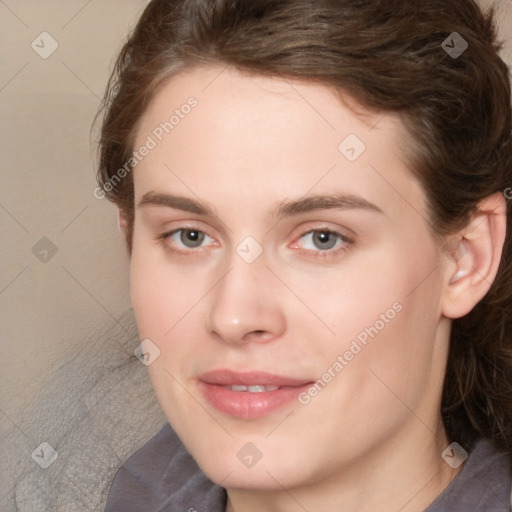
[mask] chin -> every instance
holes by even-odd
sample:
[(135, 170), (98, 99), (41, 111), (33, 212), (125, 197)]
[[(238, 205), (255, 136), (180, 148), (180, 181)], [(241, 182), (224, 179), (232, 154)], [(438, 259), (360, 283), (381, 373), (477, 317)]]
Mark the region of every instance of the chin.
[[(214, 453), (195, 450), (193, 456), (200, 467), (210, 480), (226, 488), (267, 491), (280, 490), (297, 486), (302, 482), (311, 481), (315, 476), (311, 473), (312, 461), (306, 463), (295, 458), (291, 458), (289, 454), (298, 453), (296, 448), (284, 447), (280, 450), (274, 446), (265, 445), (264, 438), (260, 441), (256, 438), (253, 445), (249, 436), (234, 441), (231, 446), (218, 447), (224, 450), (221, 454), (216, 449)], [(259, 454), (256, 450), (255, 445), (261, 446), (261, 450)]]
[(219, 467), (212, 467), (210, 471), (203, 469), (208, 478), (217, 484), (228, 489), (235, 489), (257, 491), (271, 491), (282, 490), (283, 487), (288, 488), (294, 488), (298, 483), (298, 479), (283, 468), (283, 469), (276, 468), (268, 469), (262, 465), (259, 467), (246, 468), (240, 467), (237, 468), (233, 467), (229, 468), (225, 466)]

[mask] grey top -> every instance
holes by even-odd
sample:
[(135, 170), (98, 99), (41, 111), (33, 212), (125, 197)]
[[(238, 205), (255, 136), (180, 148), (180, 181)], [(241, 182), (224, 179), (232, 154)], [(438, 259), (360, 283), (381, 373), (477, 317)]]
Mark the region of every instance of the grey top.
[[(170, 426), (166, 424), (158, 433), (128, 459), (118, 470), (110, 491), (105, 512), (225, 512), (226, 498), (226, 491), (209, 480), (201, 471)], [(424, 512), (510, 512), (511, 475), (510, 460), (507, 456), (496, 451), (488, 441), (481, 440), (476, 443), (460, 473)]]

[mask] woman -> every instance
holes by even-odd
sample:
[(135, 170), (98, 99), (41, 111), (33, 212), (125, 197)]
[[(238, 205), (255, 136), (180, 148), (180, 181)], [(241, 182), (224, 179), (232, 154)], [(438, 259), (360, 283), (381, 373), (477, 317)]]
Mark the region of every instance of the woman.
[(397, 1), (262, 0), (151, 0), (120, 55), (105, 97), (97, 194), (104, 194), (118, 206), (131, 260), (131, 297), (142, 342), (139, 351), (169, 424), (121, 467), (111, 489), (106, 511), (350, 511), (510, 511), (510, 454), (512, 446), (510, 306), (512, 245), (505, 230), (511, 214), (504, 192), (512, 180), (510, 89), (506, 65), (500, 59), (491, 14), (484, 16), (474, 2), (465, 0)]

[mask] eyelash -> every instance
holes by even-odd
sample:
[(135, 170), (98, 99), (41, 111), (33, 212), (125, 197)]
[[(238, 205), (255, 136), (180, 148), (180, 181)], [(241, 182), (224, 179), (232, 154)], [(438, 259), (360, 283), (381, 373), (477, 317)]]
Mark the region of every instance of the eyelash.
[(170, 237), (177, 233), (184, 231), (196, 231), (205, 235), (213, 239), (215, 238), (207, 233), (205, 230), (200, 228), (196, 226), (187, 226), (175, 229), (171, 231), (162, 233), (162, 234), (157, 236), (157, 240), (164, 248), (166, 250), (172, 254), (190, 256), (201, 256), (205, 249), (201, 247), (197, 249), (185, 249), (177, 248), (172, 246), (167, 242)]
[[(339, 247), (333, 249), (323, 250), (313, 250), (297, 247), (293, 249), (306, 254), (310, 257), (324, 259), (326, 259), (337, 256), (340, 252), (345, 252), (354, 242), (352, 239), (336, 231), (326, 228), (318, 228), (305, 231), (298, 236), (292, 244), (295, 244), (304, 237), (313, 233), (325, 233), (337, 236), (341, 243)], [(156, 237), (157, 241), (169, 252), (176, 255), (195, 256), (201, 256), (205, 249), (201, 247), (197, 249), (182, 249), (173, 247), (167, 242), (170, 237), (182, 231), (197, 231), (213, 239), (215, 238), (203, 229), (193, 226), (188, 226), (172, 230), (161, 234)]]
[(316, 229), (311, 229), (304, 232), (299, 235), (292, 244), (293, 245), (308, 235), (316, 233), (325, 233), (336, 236), (341, 243), (338, 247), (326, 250), (316, 250), (304, 249), (300, 247), (292, 248), (300, 253), (306, 253), (308, 257), (318, 258), (323, 260), (336, 257), (341, 253), (346, 252), (350, 246), (354, 244), (354, 241), (350, 238), (337, 231), (327, 228), (314, 228)]

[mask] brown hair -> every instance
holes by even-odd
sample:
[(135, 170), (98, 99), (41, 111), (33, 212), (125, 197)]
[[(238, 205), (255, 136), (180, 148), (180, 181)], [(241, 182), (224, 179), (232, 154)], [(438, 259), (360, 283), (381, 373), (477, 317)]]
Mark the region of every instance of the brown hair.
[[(100, 137), (98, 181), (108, 197), (123, 210), (128, 220), (127, 244), (130, 249), (134, 215), (133, 180), (130, 172), (113, 186), (112, 177), (130, 160), (136, 128), (159, 84), (180, 70), (199, 65), (221, 64), (257, 74), (305, 79), (345, 91), (370, 110), (398, 112), (412, 136), (411, 171), (425, 187), (432, 228), (440, 237), (464, 226), (480, 200), (512, 185), (512, 156), (510, 86), (507, 67), (499, 57), (492, 10), (485, 16), (473, 0), (336, 0), (154, 0), (150, 2), (117, 59), (100, 112), (105, 113)], [(450, 351), (442, 399), (442, 413), (450, 438), (469, 448), (477, 437), (489, 438), (497, 448), (512, 452), (512, 240), (508, 235), (498, 275), (486, 297), (466, 316), (453, 322)], [(448, 54), (456, 31), (469, 45), (461, 55)], [(508, 227), (512, 226), (512, 208), (507, 204)]]

